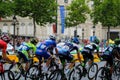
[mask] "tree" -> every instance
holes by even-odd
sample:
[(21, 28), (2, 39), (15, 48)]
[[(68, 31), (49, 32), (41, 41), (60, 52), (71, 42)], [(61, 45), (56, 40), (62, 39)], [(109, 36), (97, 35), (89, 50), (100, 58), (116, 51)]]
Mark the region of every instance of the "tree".
[(0, 17), (4, 18), (8, 16), (11, 16), (13, 14), (11, 9), (12, 7), (12, 2), (8, 0), (4, 1), (5, 0), (0, 0)]
[(103, 1), (99, 0), (94, 0), (94, 7), (93, 11), (91, 15), (92, 15), (93, 23), (96, 24), (99, 22), (103, 25), (101, 26), (108, 27), (108, 30), (107, 39), (111, 38), (110, 37), (110, 27), (115, 27), (120, 25), (120, 8), (119, 3), (120, 5), (120, 0), (101, 0)]
[(35, 23), (38, 23), (36, 24), (40, 25), (44, 26), (45, 24), (55, 22), (56, 20), (56, 19), (52, 17), (55, 17), (57, 15), (56, 12), (57, 6), (56, 8), (57, 5), (55, 1), (57, 0), (14, 0), (15, 7), (14, 8), (15, 15), (18, 15), (22, 17), (27, 17), (27, 16), (31, 18), (33, 18), (34, 28), (34, 35), (35, 37), (36, 27)]
[(71, 4), (68, 6), (67, 5), (68, 14), (66, 18), (66, 21), (67, 27), (77, 26), (78, 25), (85, 22), (87, 18), (87, 15), (90, 11), (88, 7), (85, 3), (85, 0), (73, 0)]

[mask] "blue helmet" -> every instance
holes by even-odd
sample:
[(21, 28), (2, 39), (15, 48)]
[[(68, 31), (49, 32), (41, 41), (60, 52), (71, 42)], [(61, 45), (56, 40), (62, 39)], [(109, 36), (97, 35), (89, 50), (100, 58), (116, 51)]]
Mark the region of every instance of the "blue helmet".
[(78, 44), (80, 43), (78, 39), (79, 38), (72, 38), (72, 42)]

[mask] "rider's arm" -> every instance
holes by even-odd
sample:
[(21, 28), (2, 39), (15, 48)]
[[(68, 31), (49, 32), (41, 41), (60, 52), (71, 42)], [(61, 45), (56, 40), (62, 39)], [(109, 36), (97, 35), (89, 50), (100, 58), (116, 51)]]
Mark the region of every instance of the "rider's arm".
[(71, 50), (71, 51), (76, 50), (77, 52), (78, 60), (81, 61), (80, 54), (79, 50), (77, 46), (74, 46)]
[(101, 58), (101, 57), (99, 53), (99, 47), (98, 45), (96, 50), (98, 51), (96, 53), (100, 60)]
[(2, 53), (3, 59), (8, 60), (6, 61), (13, 62), (7, 57), (6, 48), (8, 47), (6, 47), (2, 49)]
[(55, 46), (55, 53), (58, 54), (58, 50)]

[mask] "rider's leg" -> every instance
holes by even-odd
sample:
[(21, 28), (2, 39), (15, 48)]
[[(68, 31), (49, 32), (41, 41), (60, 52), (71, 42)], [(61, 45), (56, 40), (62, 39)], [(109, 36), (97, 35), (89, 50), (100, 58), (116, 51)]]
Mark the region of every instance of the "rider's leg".
[(88, 55), (90, 60), (88, 62), (89, 68), (93, 62), (94, 58), (92, 54), (90, 54)]
[(25, 65), (25, 69), (23, 70), (27, 71), (29, 67), (29, 61), (27, 53), (18, 52), (19, 56), (19, 60), (23, 59), (26, 64)]
[(85, 68), (88, 58), (88, 54), (87, 56), (88, 53), (84, 51), (80, 53), (84, 56), (83, 57), (84, 60), (82, 66)]

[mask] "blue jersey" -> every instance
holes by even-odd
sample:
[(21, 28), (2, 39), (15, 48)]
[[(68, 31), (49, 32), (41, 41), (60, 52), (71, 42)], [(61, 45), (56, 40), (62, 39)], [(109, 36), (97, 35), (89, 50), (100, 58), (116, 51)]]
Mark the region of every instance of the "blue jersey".
[(44, 50), (50, 47), (56, 47), (56, 42), (52, 40), (46, 40), (43, 42), (41, 42), (37, 44), (37, 49), (41, 49)]
[(41, 42), (37, 44), (36, 47), (38, 49), (46, 50), (44, 49), (46, 49), (46, 45), (43, 43), (45, 42)]
[[(38, 43), (36, 47), (37, 48), (35, 53), (37, 53), (35, 54), (43, 57), (46, 59), (51, 56), (49, 55), (52, 54), (53, 54), (53, 50), (56, 46), (56, 42), (53, 40), (45, 40), (45, 41)], [(49, 49), (49, 53), (48, 51)], [(41, 59), (41, 58), (40, 57), (40, 59)]]
[(45, 40), (44, 43), (47, 47), (56, 47), (56, 41), (48, 39), (49, 40)]
[(109, 46), (104, 50), (103, 55), (112, 55), (112, 51), (114, 47), (113, 46)]

